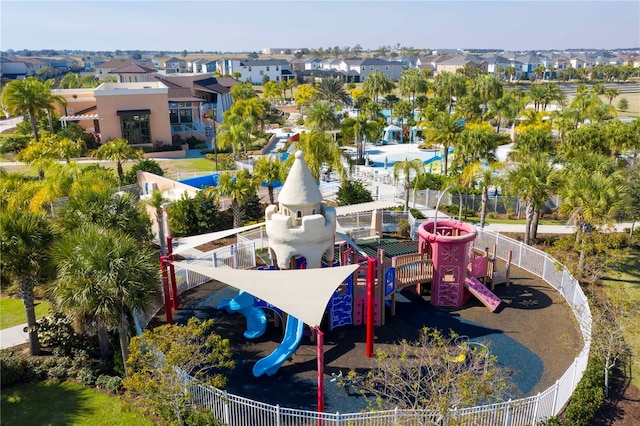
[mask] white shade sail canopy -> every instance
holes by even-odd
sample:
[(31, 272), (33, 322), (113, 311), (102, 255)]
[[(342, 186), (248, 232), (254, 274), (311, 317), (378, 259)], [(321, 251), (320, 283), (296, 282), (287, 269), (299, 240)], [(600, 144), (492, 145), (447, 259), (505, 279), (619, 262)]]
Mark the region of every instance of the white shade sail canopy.
[(250, 225), (243, 227), (220, 231), (189, 237), (185, 237), (173, 240), (173, 254), (179, 254), (204, 244), (249, 230), (264, 226), (264, 223), (259, 223), (257, 224)]
[(212, 278), (249, 293), (292, 315), (311, 327), (320, 326), (326, 308), (333, 294), (342, 282), (360, 266), (356, 265), (311, 269), (271, 270), (242, 270), (223, 268), (217, 268), (181, 262), (173, 262), (174, 265)]

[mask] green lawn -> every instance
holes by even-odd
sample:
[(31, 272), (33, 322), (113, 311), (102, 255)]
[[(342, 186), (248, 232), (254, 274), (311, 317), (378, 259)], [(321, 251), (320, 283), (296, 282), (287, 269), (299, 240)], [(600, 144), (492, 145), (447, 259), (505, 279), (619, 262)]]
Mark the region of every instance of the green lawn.
[[(4, 329), (26, 323), (24, 307), (22, 300), (13, 298), (4, 297), (0, 297), (0, 329)], [(50, 304), (48, 301), (36, 301), (35, 309), (37, 318), (41, 318), (49, 314)]]
[(90, 426), (101, 425), (153, 425), (152, 421), (127, 403), (118, 398), (88, 387), (72, 382), (49, 381), (33, 384), (18, 385), (3, 390), (1, 396), (2, 425), (86, 425)]
[[(640, 301), (640, 251), (634, 250), (630, 261), (625, 264), (619, 271), (611, 272), (603, 279), (605, 286), (609, 288), (622, 287), (631, 300)], [(631, 332), (626, 337), (627, 341), (633, 347), (634, 355), (632, 362), (631, 382), (640, 389), (640, 334)], [(640, 312), (635, 312), (636, 323), (640, 323)]]

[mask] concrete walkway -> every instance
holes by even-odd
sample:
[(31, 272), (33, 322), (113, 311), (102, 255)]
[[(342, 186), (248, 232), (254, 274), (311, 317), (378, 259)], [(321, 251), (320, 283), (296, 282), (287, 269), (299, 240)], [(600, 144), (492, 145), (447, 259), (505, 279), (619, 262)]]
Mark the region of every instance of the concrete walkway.
[(6, 329), (0, 330), (0, 349), (5, 349), (23, 344), (24, 343), (28, 342), (28, 334), (24, 330), (28, 324), (23, 324), (18, 326), (12, 327)]

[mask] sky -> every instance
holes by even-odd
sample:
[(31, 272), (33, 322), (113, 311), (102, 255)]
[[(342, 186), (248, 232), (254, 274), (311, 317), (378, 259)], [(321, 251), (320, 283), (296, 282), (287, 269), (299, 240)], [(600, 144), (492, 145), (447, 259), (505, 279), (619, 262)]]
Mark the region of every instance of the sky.
[(376, 49), (383, 45), (438, 49), (464, 48), (518, 50), (558, 50), (574, 48), (612, 49), (640, 47), (640, 0), (611, 1), (543, 0), (476, 1), (358, 1), (309, 0), (305, 1), (180, 1), (150, 0), (16, 1), (0, 0), (0, 50), (41, 49), (97, 50), (210, 51), (233, 52), (260, 51), (265, 47), (308, 48), (361, 45), (364, 49)]

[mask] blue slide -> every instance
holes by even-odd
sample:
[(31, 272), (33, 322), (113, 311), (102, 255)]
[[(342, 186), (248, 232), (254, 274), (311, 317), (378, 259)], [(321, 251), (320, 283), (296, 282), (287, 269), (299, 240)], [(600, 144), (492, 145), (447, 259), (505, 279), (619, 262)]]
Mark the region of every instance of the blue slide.
[(271, 376), (276, 373), (282, 364), (293, 355), (298, 347), (303, 335), (304, 323), (299, 320), (292, 315), (288, 315), (284, 338), (281, 344), (268, 356), (257, 361), (253, 368), (253, 376), (258, 377), (264, 374)]
[(237, 312), (241, 314), (245, 317), (247, 324), (247, 329), (244, 333), (245, 338), (252, 339), (260, 337), (265, 333), (267, 324), (266, 316), (263, 310), (254, 306), (255, 301), (252, 295), (241, 290), (236, 297), (229, 299), (224, 299), (218, 304), (217, 309), (223, 309), (230, 313)]

